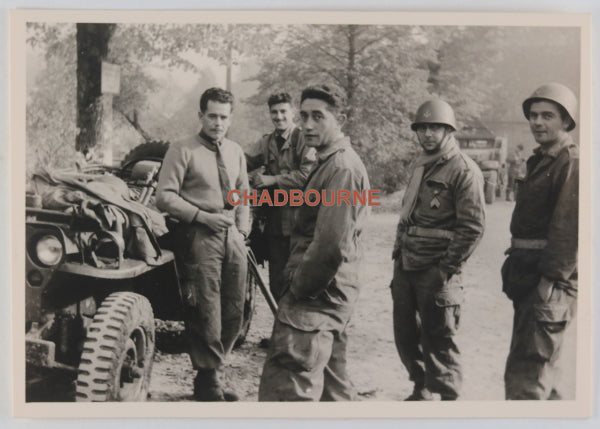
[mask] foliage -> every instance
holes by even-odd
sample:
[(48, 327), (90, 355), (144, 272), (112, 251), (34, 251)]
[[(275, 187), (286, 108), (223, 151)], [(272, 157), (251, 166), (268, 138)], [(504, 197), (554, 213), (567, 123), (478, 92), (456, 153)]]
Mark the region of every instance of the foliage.
[(390, 191), (396, 188), (397, 184), (406, 181), (407, 171), (406, 166), (416, 151), (412, 134), (408, 129), (409, 112), (415, 107), (410, 103), (418, 94), (427, 94), (427, 71), (417, 68), (423, 60), (421, 51), (416, 48), (420, 42), (413, 38), (409, 27), (308, 25), (290, 27), (282, 44), (286, 48), (274, 52), (264, 60), (261, 70), (254, 78), (260, 82), (258, 95), (250, 101), (259, 103), (274, 90), (282, 88), (298, 96), (303, 87), (316, 82), (333, 82), (345, 90), (348, 105), (345, 131), (351, 138), (357, 150), (365, 162), (371, 178), (372, 185)]
[[(198, 97), (206, 87), (215, 85), (218, 80), (209, 67), (198, 61), (199, 56), (209, 56), (240, 75), (230, 83), (238, 101), (229, 137), (245, 145), (271, 129), (266, 107), (266, 99), (273, 91), (286, 90), (298, 101), (301, 90), (310, 83), (329, 81), (342, 87), (348, 100), (346, 131), (367, 166), (373, 187), (389, 192), (401, 189), (406, 182), (409, 169), (418, 149), (410, 123), (418, 106), (431, 96), (440, 96), (454, 106), (459, 124), (471, 118), (502, 120), (521, 119), (520, 101), (544, 81), (561, 81), (576, 90), (579, 85), (578, 51), (579, 33), (574, 28), (424, 26), (176, 24), (118, 24), (111, 40), (108, 61), (121, 65), (121, 94), (114, 98), (114, 109), (131, 116), (135, 110), (140, 113), (140, 125), (156, 139), (172, 139), (196, 130)], [(31, 49), (44, 54), (44, 67), (36, 82), (27, 86), (27, 129), (28, 171), (40, 165), (62, 166), (73, 162), (76, 131), (76, 53), (74, 24), (29, 23), (27, 29), (28, 43)], [(116, 150), (125, 151), (142, 140), (119, 113), (114, 113), (116, 141), (125, 146)], [(194, 85), (182, 85), (172, 78), (175, 74), (194, 80)], [(172, 74), (156, 73), (160, 69)]]
[(467, 120), (480, 117), (492, 103), (490, 101), (499, 88), (499, 83), (492, 78), (495, 69), (501, 58), (502, 53), (499, 44), (500, 40), (499, 35), (501, 30), (496, 27), (424, 27), (424, 31), (428, 40), (427, 46), (435, 53), (428, 63), (430, 91), (433, 95), (441, 97), (450, 103), (455, 110), (459, 127)]
[[(120, 143), (125, 140), (125, 146), (131, 146), (136, 139), (129, 130), (123, 115), (132, 116), (134, 111), (146, 113), (139, 122), (159, 139), (176, 134), (197, 125), (196, 113), (199, 94), (210, 84), (214, 85), (214, 77), (208, 76), (202, 66), (195, 63), (188, 58), (198, 53), (212, 56), (224, 64), (234, 65), (243, 60), (249, 53), (260, 54), (267, 44), (263, 42), (270, 32), (270, 26), (189, 24), (185, 25), (163, 24), (119, 24), (111, 38), (107, 60), (121, 66), (121, 93), (113, 99), (115, 133), (114, 138)], [(73, 164), (76, 132), (76, 65), (75, 24), (66, 24), (29, 23), (27, 28), (28, 44), (36, 50), (44, 53), (44, 69), (35, 85), (28, 85), (28, 114), (27, 125), (28, 171), (34, 170), (42, 165), (60, 167)], [(149, 96), (161, 91), (168, 97), (168, 92), (152, 72), (152, 68), (176, 69), (193, 72), (197, 75), (198, 83), (193, 92), (179, 100), (180, 107), (171, 115), (165, 114), (149, 103)], [(115, 147), (116, 153), (126, 151), (129, 147)], [(64, 156), (53, 156), (65, 152)]]
[(74, 165), (76, 127), (75, 123), (76, 107), (76, 73), (75, 26), (71, 24), (59, 24), (52, 26), (31, 24), (28, 28), (33, 46), (43, 49), (47, 63), (35, 85), (28, 86), (26, 109), (26, 130), (27, 159), (26, 172), (28, 177), (42, 166), (68, 167)]
[(494, 37), (494, 29), (488, 28), (331, 25), (290, 26), (280, 49), (264, 59), (261, 70), (254, 78), (260, 82), (259, 94), (250, 100), (258, 104), (269, 92), (281, 87), (298, 94), (309, 82), (332, 81), (344, 89), (348, 104), (348, 119), (345, 129), (365, 163), (371, 178), (372, 186), (390, 192), (401, 188), (406, 183), (410, 165), (418, 150), (410, 123), (418, 106), (427, 99), (436, 96), (444, 99), (454, 106), (458, 117), (463, 120), (480, 116), (495, 88), (489, 78), (498, 53)]

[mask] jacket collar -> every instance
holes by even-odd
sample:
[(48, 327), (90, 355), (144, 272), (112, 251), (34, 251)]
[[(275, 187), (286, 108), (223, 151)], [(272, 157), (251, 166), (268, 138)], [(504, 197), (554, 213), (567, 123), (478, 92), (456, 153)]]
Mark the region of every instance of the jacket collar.
[(290, 140), (290, 138), (294, 129), (296, 128), (294, 124), (287, 129), (280, 133), (278, 129), (274, 130), (273, 135), (273, 140), (275, 140), (277, 136), (279, 136), (283, 137), (285, 141), (280, 150), (288, 149), (291, 145)]
[(545, 147), (541, 146), (537, 147), (534, 151), (535, 155), (548, 156), (552, 158), (556, 158), (561, 151), (566, 147), (573, 143), (571, 136), (565, 132), (565, 136), (560, 140), (555, 143), (550, 147), (546, 149)]
[(196, 135), (196, 140), (201, 144), (210, 150), (214, 152), (216, 152), (218, 147), (219, 149), (222, 145), (222, 139), (221, 141), (217, 141), (209, 136), (202, 130)]
[(343, 135), (333, 142), (323, 147), (317, 148), (317, 159), (319, 164), (323, 163), (326, 160), (332, 155), (337, 152), (345, 149), (351, 146), (349, 137)]

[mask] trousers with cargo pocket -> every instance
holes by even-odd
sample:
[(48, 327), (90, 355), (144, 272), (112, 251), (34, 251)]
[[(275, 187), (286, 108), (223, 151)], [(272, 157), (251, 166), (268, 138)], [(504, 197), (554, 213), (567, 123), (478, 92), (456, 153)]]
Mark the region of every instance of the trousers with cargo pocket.
[(225, 357), (231, 350), (241, 330), (246, 289), (247, 261), (244, 239), (235, 226), (231, 226), (225, 231), (215, 232), (205, 225), (199, 224), (181, 224), (175, 228), (174, 241), (175, 253), (183, 305), (184, 320), (189, 349), (189, 353), (194, 369), (218, 369), (223, 363)]
[(346, 327), (354, 306), (342, 306), (335, 310), (324, 303), (322, 296), (313, 300), (307, 299), (298, 299), (288, 292), (281, 299), (271, 338), (271, 345), (264, 366), (259, 385), (259, 401), (346, 401), (355, 400), (356, 393), (346, 368), (346, 358), (347, 340)]
[(459, 350), (454, 340), (454, 336), (458, 328), (460, 316), (460, 305), (463, 300), (463, 291), (459, 275), (452, 276), (450, 280), (442, 279), (437, 265), (421, 270), (403, 270), (398, 258), (395, 263), (392, 284), (394, 337), (397, 350), (401, 359), (417, 389), (426, 388), (432, 392), (441, 394), (442, 398), (452, 400), (458, 398), (462, 383), (462, 376)]
[(302, 331), (276, 319), (272, 335), (272, 342), (273, 346), (270, 350), (265, 363), (260, 381), (259, 392), (259, 401), (350, 401), (355, 399), (355, 392), (346, 370), (346, 356), (347, 336), (345, 331), (326, 330)]
[(533, 288), (524, 298), (513, 300), (514, 312), (512, 338), (504, 375), (505, 383), (505, 396), (507, 400), (533, 400), (562, 399), (563, 395), (559, 386), (559, 379), (561, 371), (561, 352), (564, 339), (564, 334), (576, 312), (576, 294), (573, 289), (565, 289), (554, 285), (550, 298), (546, 301), (542, 299), (539, 294), (537, 288)]

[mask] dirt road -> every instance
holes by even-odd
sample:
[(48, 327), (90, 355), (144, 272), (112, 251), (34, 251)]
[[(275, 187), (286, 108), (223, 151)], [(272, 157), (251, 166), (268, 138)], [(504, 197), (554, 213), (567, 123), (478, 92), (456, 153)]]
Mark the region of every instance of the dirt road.
[[(463, 357), (464, 377), (463, 400), (500, 400), (504, 399), (503, 370), (509, 347), (512, 318), (511, 303), (502, 292), (499, 272), (509, 240), (508, 225), (514, 203), (499, 201), (487, 207), (486, 232), (480, 245), (462, 272), (466, 296), (463, 307), (457, 341)], [(348, 330), (349, 341), (348, 358), (349, 371), (362, 400), (401, 400), (410, 394), (412, 386), (395, 350), (392, 328), (392, 307), (389, 287), (392, 271), (391, 252), (398, 214), (380, 213), (371, 216), (365, 235), (364, 287)], [(255, 316), (246, 343), (233, 352), (225, 368), (226, 384), (237, 391), (243, 401), (256, 401), (259, 378), (266, 352), (257, 346), (261, 338), (269, 336), (273, 318), (264, 300), (259, 297)], [(158, 352), (155, 360), (151, 389), (151, 401), (182, 401), (191, 400), (193, 372), (187, 354), (168, 354)], [(566, 398), (574, 398), (574, 379), (575, 345), (573, 334), (565, 345), (565, 358), (568, 370), (562, 375)], [(268, 277), (263, 270), (264, 279)]]

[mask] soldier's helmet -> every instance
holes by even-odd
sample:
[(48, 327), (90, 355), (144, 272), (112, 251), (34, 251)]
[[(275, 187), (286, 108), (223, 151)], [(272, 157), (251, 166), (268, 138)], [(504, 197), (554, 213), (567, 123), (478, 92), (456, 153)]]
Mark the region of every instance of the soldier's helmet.
[(425, 123), (436, 123), (448, 125), (455, 131), (457, 129), (454, 111), (450, 105), (441, 99), (433, 99), (425, 102), (418, 108), (414, 122), (411, 125), (411, 130), (416, 131), (417, 125)]
[(541, 86), (534, 91), (532, 95), (523, 102), (522, 106), (525, 117), (528, 118), (531, 105), (533, 102), (546, 100), (554, 102), (561, 106), (566, 111), (569, 116), (571, 123), (567, 129), (569, 131), (576, 127), (575, 119), (578, 107), (577, 99), (572, 91), (567, 87), (558, 83), (549, 83)]

